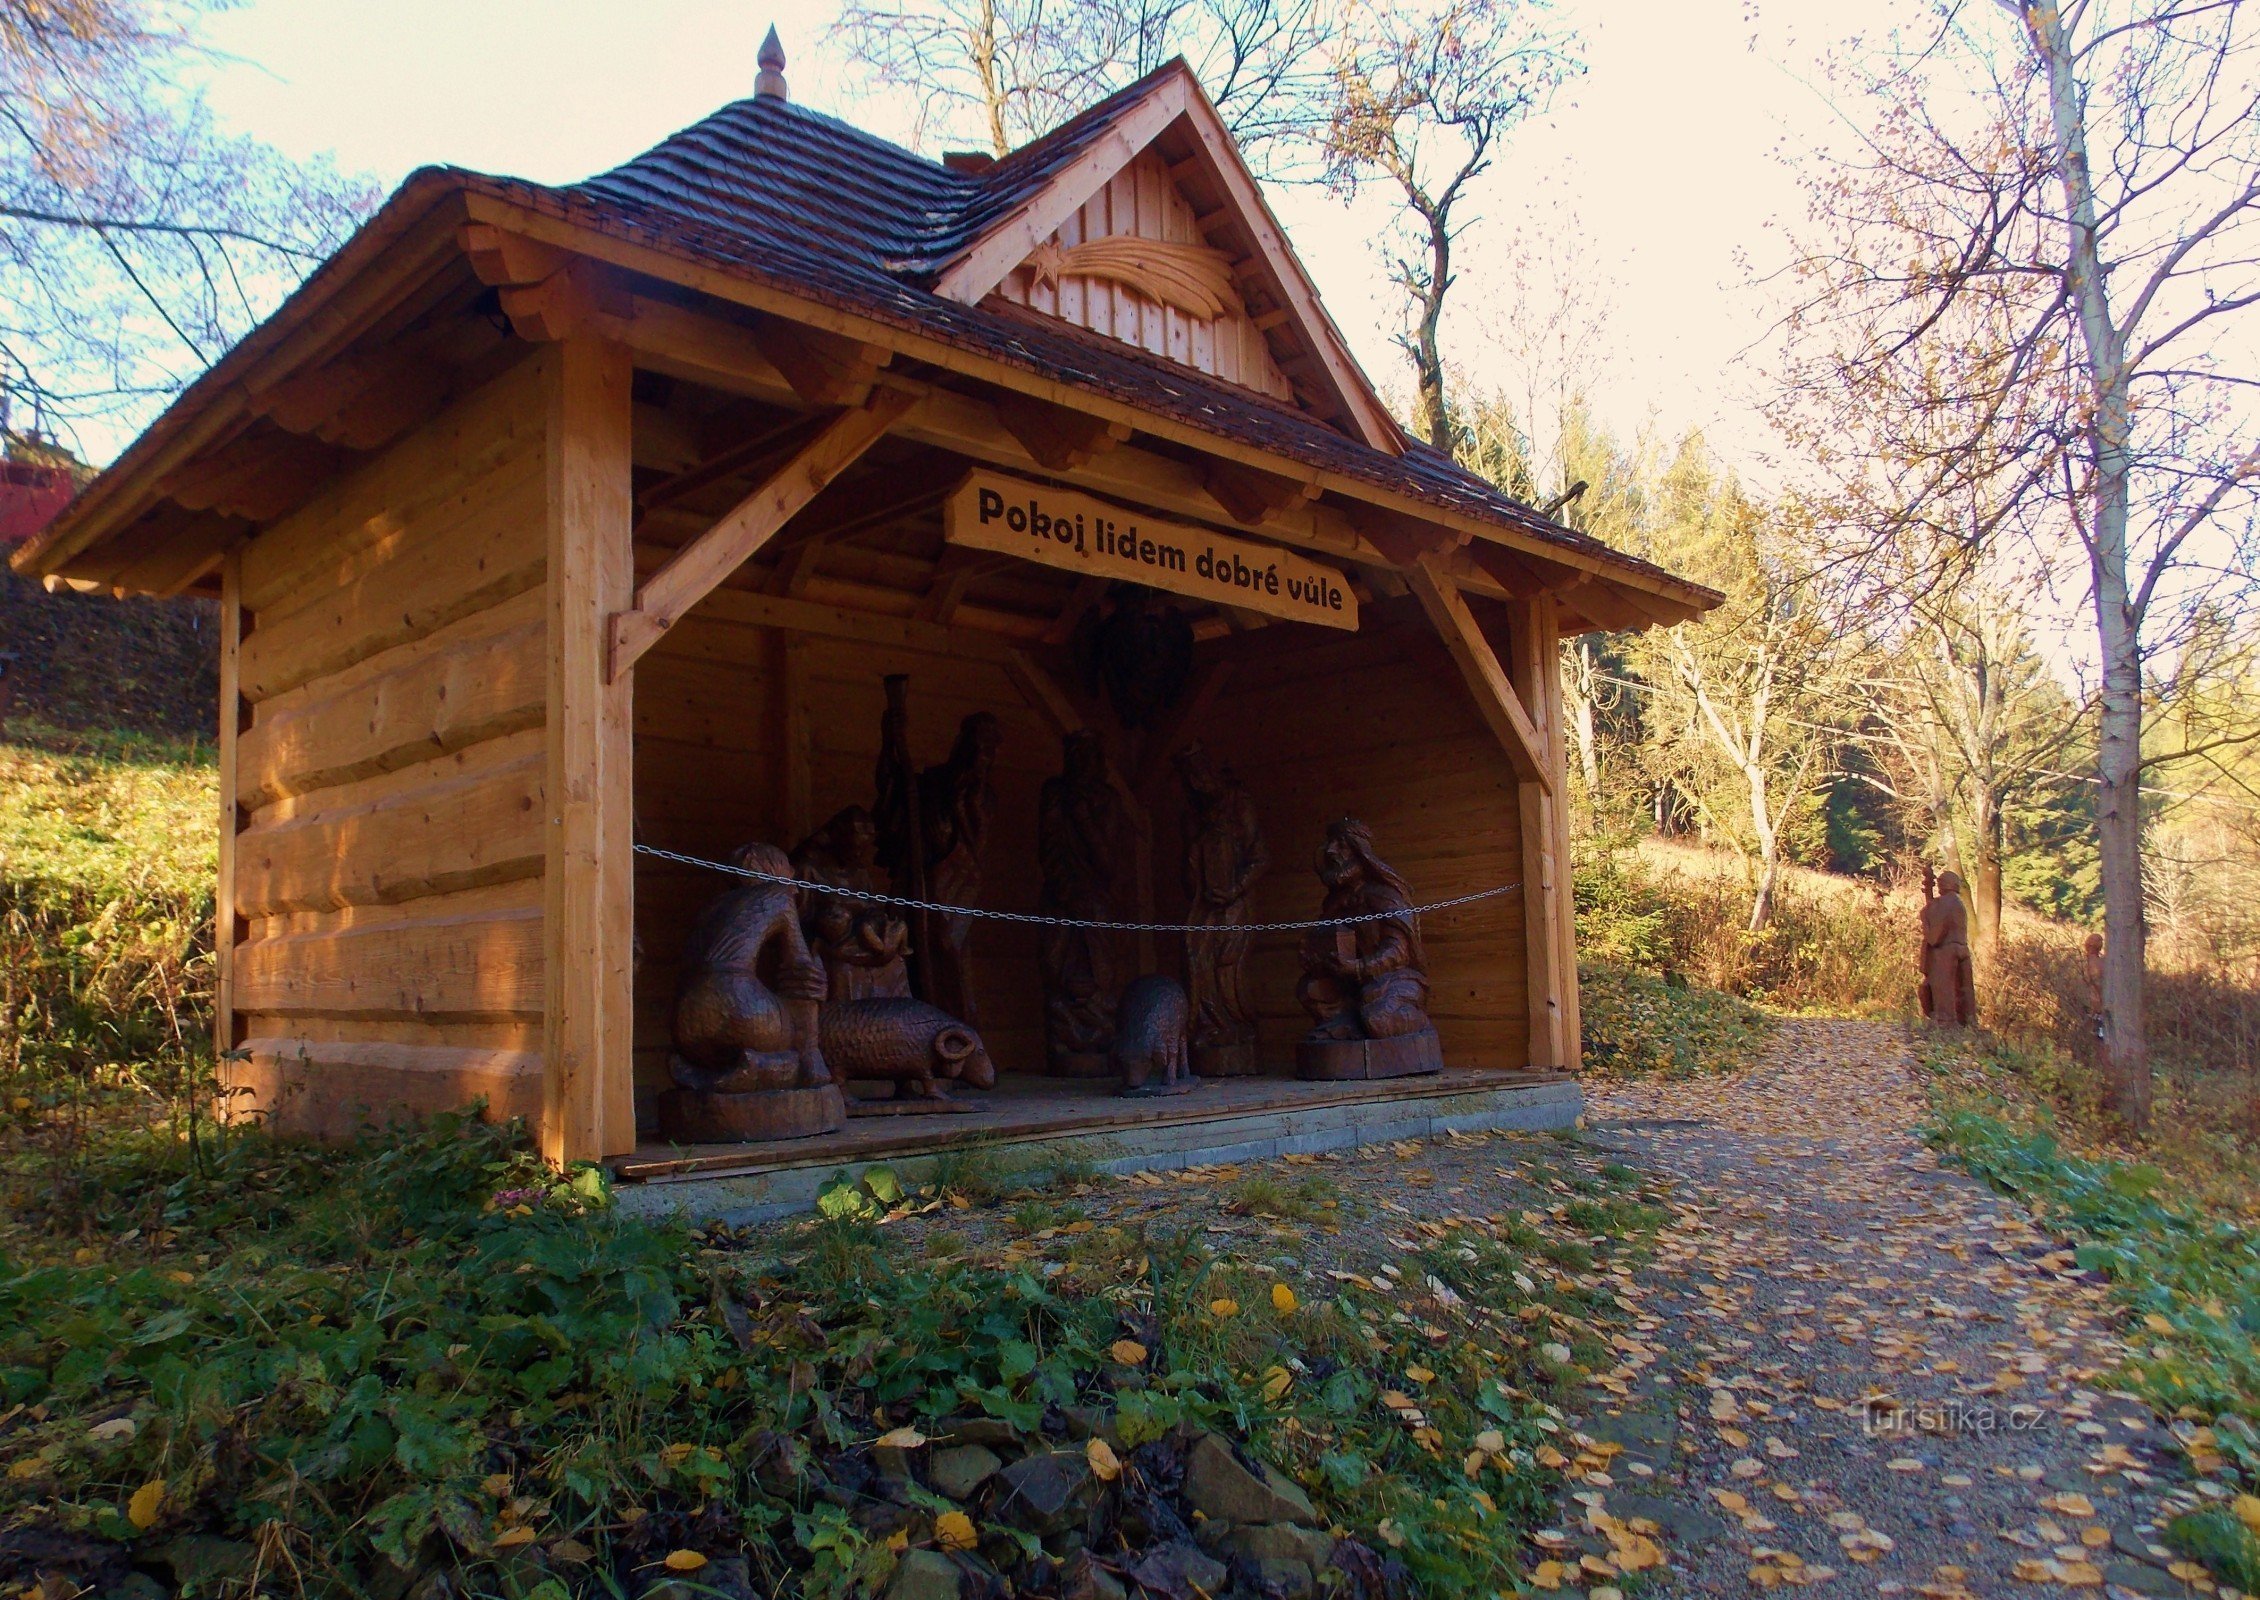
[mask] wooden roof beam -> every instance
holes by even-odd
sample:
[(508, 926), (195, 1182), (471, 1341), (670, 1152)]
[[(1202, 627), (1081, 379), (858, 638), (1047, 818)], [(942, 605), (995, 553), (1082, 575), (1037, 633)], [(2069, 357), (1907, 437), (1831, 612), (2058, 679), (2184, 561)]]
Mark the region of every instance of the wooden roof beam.
[(1259, 525), (1285, 512), (1307, 505), (1322, 493), (1317, 486), (1221, 460), (1211, 460), (1206, 469), (1203, 482), (1208, 492), (1236, 521)]
[(1468, 687), (1478, 711), (1504, 749), (1519, 781), (1534, 784), (1551, 796), (1554, 787), (1547, 746), (1456, 585), (1435, 556), (1417, 558), (1406, 570), (1406, 578)]
[(864, 406), (843, 411), (769, 479), (638, 587), (631, 608), (613, 614), (609, 621), (610, 679), (616, 683), (669, 629), (752, 556), (828, 484), (879, 440), (912, 404), (911, 396), (881, 389)]
[(1020, 395), (1001, 396), (996, 406), (998, 419), (1040, 465), (1054, 472), (1080, 467), (1131, 438), (1131, 426)]
[(502, 287), (499, 291), (500, 308), (519, 337), (532, 342), (555, 342), (594, 324), (626, 322), (633, 314), (633, 298), (607, 268), (589, 258), (577, 258), (538, 282)]
[(336, 447), (278, 432), (243, 437), (226, 447), (190, 463), (164, 479), (163, 492), (183, 508), (196, 511), (213, 511), (255, 522), (267, 522), (297, 508), (347, 460), (346, 453)]
[(813, 406), (861, 406), (868, 397), (879, 372), (892, 361), (892, 353), (882, 347), (841, 338), (772, 317), (762, 318), (751, 330), (752, 341), (804, 403)]

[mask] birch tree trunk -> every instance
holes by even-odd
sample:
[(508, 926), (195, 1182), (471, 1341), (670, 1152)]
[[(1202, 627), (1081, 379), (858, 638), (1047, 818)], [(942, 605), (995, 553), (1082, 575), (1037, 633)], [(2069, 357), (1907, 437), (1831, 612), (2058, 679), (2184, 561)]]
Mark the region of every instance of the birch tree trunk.
[(2092, 396), (2086, 430), (2093, 481), (2092, 519), (2087, 532), (2101, 663), (2098, 835), (2105, 917), (2103, 1044), (2106, 1106), (2139, 1133), (2148, 1123), (2152, 1089), (2144, 1025), (2145, 928), (2142, 899), (2140, 782), (2143, 685), (2140, 619), (2129, 584), (2129, 505), (2131, 410), (2124, 335), (2114, 321), (2099, 249), (2097, 208), (2089, 162), (2085, 96), (2061, 18), (2051, 5), (2026, 10), (2029, 33), (2045, 74), (2056, 170), (2066, 201), (2067, 289), (2082, 332), (2082, 359)]

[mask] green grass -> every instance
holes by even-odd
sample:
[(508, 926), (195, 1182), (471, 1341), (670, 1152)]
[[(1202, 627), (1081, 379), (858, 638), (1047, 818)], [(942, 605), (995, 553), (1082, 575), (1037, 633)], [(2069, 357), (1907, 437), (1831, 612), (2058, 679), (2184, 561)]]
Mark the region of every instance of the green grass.
[[(1103, 1227), (1062, 1242), (1055, 1271), (907, 1250), (865, 1215), (779, 1232), (701, 1236), (618, 1217), (593, 1174), (553, 1181), (510, 1131), (444, 1118), (422, 1132), (317, 1150), (247, 1131), (193, 1148), (165, 1130), (117, 1128), (93, 1144), (93, 1225), (60, 1235), (36, 1206), (16, 1208), (0, 1231), (0, 1413), (0, 1521), (81, 1541), (87, 1564), (199, 1535), (203, 1556), (282, 1568), (310, 1594), (393, 1592), (410, 1575), (444, 1568), (472, 1595), (633, 1593), (650, 1564), (677, 1547), (749, 1559), (759, 1593), (868, 1594), (894, 1559), (820, 1492), (887, 1428), (984, 1414), (1033, 1433), (1053, 1406), (1111, 1411), (1127, 1448), (1188, 1421), (1232, 1430), (1306, 1483), (1327, 1514), (1405, 1562), (1423, 1590), (1494, 1589), (1517, 1567), (1522, 1533), (1552, 1512), (1550, 1479), (1531, 1464), (1584, 1375), (1613, 1361), (1601, 1329), (1614, 1314), (1606, 1280), (1530, 1283), (1519, 1218), (1508, 1233), (1464, 1224), (1403, 1265), (1451, 1285), (1481, 1322), (1441, 1326), (1404, 1314), (1399, 1295), (1347, 1286), (1281, 1310), (1270, 1271), (1210, 1253), (1196, 1234)], [(1639, 1235), (1655, 1215), (1623, 1196), (1577, 1204), (1572, 1226)], [(1469, 1472), (1462, 1458), (1481, 1431), (1499, 1431), (1507, 1464)], [(1553, 1241), (1579, 1269), (1616, 1246)], [(1418, 1390), (1420, 1433), (1383, 1397)], [(1136, 1369), (1109, 1354), (1127, 1336), (1151, 1347)], [(1539, 1353), (1549, 1338), (1571, 1345), (1568, 1366)]]
[(1579, 967), (1579, 1001), (1585, 1070), (1608, 1075), (1654, 1074), (1677, 1078), (1725, 1073), (1749, 1065), (1773, 1034), (1774, 1022), (1751, 1004), (1732, 995), (1661, 978), (1628, 967), (1594, 964)]
[(16, 1080), (6, 1093), (42, 1101), (108, 1086), (158, 1052), (193, 1050), (207, 1027), (208, 948), (217, 829), (214, 754), (210, 744), (145, 735), (65, 734), (17, 725), (0, 748), (0, 1001), (8, 1025), (0, 1042), (0, 1081)]

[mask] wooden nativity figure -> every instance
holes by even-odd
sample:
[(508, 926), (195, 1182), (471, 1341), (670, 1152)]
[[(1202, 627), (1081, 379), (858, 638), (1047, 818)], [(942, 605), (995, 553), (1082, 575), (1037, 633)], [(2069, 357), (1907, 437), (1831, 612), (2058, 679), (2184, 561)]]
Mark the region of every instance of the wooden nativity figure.
[(1921, 940), (1918, 965), (1921, 976), (1920, 997), (1924, 1017), (1935, 1027), (1952, 1028), (1974, 1026), (1977, 1019), (1972, 958), (1968, 938), (1967, 908), (1961, 897), (1962, 884), (1958, 874), (1950, 871), (1939, 875), (1936, 896), (1927, 900), (1920, 918)]
[(1247, 1075), (1257, 1072), (1255, 1011), (1246, 990), (1245, 967), (1253, 939), (1245, 929), (1249, 893), (1270, 862), (1251, 798), (1231, 770), (1216, 763), (1197, 741), (1178, 753), (1175, 764), (1185, 789), (1183, 883), (1188, 905), (1187, 922), (1204, 930), (1185, 935), (1193, 1069), (1200, 1077)]
[(827, 977), (805, 942), (792, 866), (782, 849), (754, 842), (729, 857), (731, 865), (768, 875), (765, 880), (740, 880), (707, 905), (694, 924), (686, 945), (673, 1012), (670, 1072), (676, 1086), (658, 1097), (661, 1132), (675, 1143), (708, 1143), (812, 1136), (845, 1126), (845, 1102), (820, 1049), (817, 1008), (826, 995)]
[[(874, 813), (879, 837), (879, 860), (889, 869), (896, 893), (951, 906), (975, 906), (981, 893), (983, 853), (995, 799), (993, 775), (1002, 738), (1001, 724), (992, 713), (976, 712), (964, 718), (949, 756), (942, 764), (914, 771), (908, 755), (907, 718), (896, 684), (890, 683), (890, 702), (883, 721)], [(976, 1029), (979, 1025), (971, 946), (975, 918), (937, 913), (922, 920), (917, 940), (917, 989), (932, 1006)], [(910, 843), (915, 834), (923, 844), (915, 854)]]
[[(1044, 916), (1083, 921), (1112, 921), (1120, 916), (1118, 889), (1127, 877), (1132, 850), (1124, 804), (1113, 783), (1098, 734), (1086, 729), (1068, 733), (1063, 742), (1063, 771), (1044, 782), (1039, 795), (1038, 850), (1043, 880), (1038, 910)], [(1049, 925), (1039, 928), (1039, 957), (1045, 1008), (1047, 1062), (1055, 1076), (1102, 1077), (1116, 1071), (1111, 1056), (1117, 1006), (1125, 978), (1118, 937), (1110, 930)]]
[(826, 970), (830, 1001), (911, 995), (906, 959), (909, 949), (909, 927), (899, 912), (856, 896), (886, 892), (889, 887), (878, 864), (878, 831), (870, 812), (860, 805), (843, 808), (792, 851), (792, 866), (802, 882), (845, 892), (808, 894), (803, 926), (811, 950)]
[(1347, 817), (1329, 824), (1316, 863), (1325, 890), (1321, 918), (1364, 919), (1310, 931), (1305, 938), (1297, 997), (1316, 1024), (1298, 1047), (1298, 1071), (1309, 1079), (1382, 1078), (1440, 1071), (1440, 1045), (1428, 1014), (1425, 954), (1405, 881), (1381, 859), (1369, 828)]

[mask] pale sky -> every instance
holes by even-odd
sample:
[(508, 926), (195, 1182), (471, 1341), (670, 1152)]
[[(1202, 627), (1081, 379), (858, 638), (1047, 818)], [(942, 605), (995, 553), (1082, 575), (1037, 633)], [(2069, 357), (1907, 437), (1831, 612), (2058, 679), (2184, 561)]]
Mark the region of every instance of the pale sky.
[[(1577, 255), (1612, 306), (1600, 406), (1627, 433), (1648, 418), (1669, 432), (1700, 425), (1727, 456), (1746, 462), (1765, 442), (1745, 398), (1760, 386), (1734, 363), (1768, 325), (1762, 294), (1748, 290), (1743, 257), (1762, 271), (1786, 255), (1780, 227), (1802, 214), (1798, 189), (1777, 156), (1827, 136), (1831, 113), (1811, 85), (1818, 53), (1870, 9), (1817, 0), (1561, 0), (1586, 41), (1589, 68), (1545, 119), (1520, 130), (1478, 192), (1483, 223), (1468, 237), (1446, 344), (1483, 381), (1514, 389), (1481, 337), (1485, 307), (1500, 297), (1486, 263), (1509, 230), (1576, 222)], [(225, 55), (209, 93), (222, 120), (300, 157), (322, 152), (391, 186), (420, 164), (446, 163), (551, 182), (571, 181), (619, 162), (751, 89), (759, 38), (773, 20), (786, 44), (793, 98), (899, 139), (911, 126), (907, 107), (848, 95), (843, 64), (822, 37), (837, 0), (777, 0), (770, 6), (695, 0), (257, 0), (213, 19), (208, 37)], [(1372, 223), (1319, 190), (1275, 190), (1272, 199), (1329, 306), (1378, 384), (1402, 392), (1408, 371), (1390, 343), (1398, 306), (1368, 244)]]

